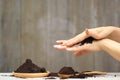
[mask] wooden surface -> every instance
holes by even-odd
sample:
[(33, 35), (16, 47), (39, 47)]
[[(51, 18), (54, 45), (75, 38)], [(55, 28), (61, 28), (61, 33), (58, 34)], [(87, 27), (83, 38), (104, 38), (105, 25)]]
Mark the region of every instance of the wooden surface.
[(57, 72), (58, 70), (64, 66), (70, 66), (74, 68), (75, 70), (80, 71), (98, 70), (105, 71), (110, 71), (114, 72), (116, 71), (120, 71), (120, 63), (107, 54), (103, 52), (99, 52), (95, 54), (89, 54), (82, 56), (78, 57), (74, 57), (74, 55), (65, 51), (59, 51), (54, 49), (53, 46), (54, 45), (56, 40), (63, 39), (68, 39), (82, 32), (86, 27), (89, 28), (100, 26), (112, 25), (116, 26), (120, 26), (120, 0), (0, 0), (0, 70), (1, 72), (14, 71), (20, 65), (28, 58), (33, 60), (33, 62), (39, 66), (44, 67), (51, 71)]
[[(96, 75), (96, 77), (92, 77), (82, 78), (69, 78), (63, 80), (119, 80), (120, 78), (120, 73), (109, 73), (106, 75)], [(14, 74), (12, 73), (0, 73), (0, 79), (3, 80), (47, 80), (45, 79), (49, 80), (47, 79), (52, 77), (45, 77), (31, 78), (23, 78), (25, 79), (21, 78), (17, 78), (13, 76), (12, 77), (10, 76)], [(60, 80), (62, 78), (59, 77), (55, 77), (56, 80)], [(54, 79), (49, 79), (52, 80)]]

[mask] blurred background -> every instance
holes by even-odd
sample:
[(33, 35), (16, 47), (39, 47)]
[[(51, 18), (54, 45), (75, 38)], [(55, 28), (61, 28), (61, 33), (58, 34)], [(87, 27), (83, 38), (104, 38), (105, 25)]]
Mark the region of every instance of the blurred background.
[(0, 0), (0, 72), (11, 72), (17, 69), (20, 65), (24, 63), (26, 59), (30, 59), (36, 64), (41, 67), (44, 67), (48, 70), (54, 72), (58, 72), (62, 67), (67, 66), (74, 67), (72, 68), (79, 72), (83, 71), (87, 71), (96, 70), (112, 72), (119, 72), (120, 70), (120, 62), (119, 62), (111, 57), (111, 56), (104, 52), (98, 52), (95, 54), (87, 54), (82, 56), (76, 57), (71, 53), (64, 51), (59, 51), (53, 48), (53, 44), (54, 46), (56, 44), (56, 40), (63, 39), (69, 39), (80, 33), (86, 28), (91, 28), (103, 26), (115, 26), (119, 27), (120, 25), (120, 0)]

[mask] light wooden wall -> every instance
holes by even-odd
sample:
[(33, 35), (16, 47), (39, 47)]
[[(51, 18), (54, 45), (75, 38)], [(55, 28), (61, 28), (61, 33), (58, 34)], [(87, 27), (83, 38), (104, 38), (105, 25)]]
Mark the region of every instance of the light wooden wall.
[(65, 51), (59, 51), (54, 49), (53, 46), (54, 45), (56, 40), (63, 39), (68, 39), (82, 32), (86, 27), (89, 28), (109, 25), (120, 26), (120, 0), (0, 0), (0, 71), (3, 72), (14, 71), (20, 65), (28, 58), (33, 60), (33, 62), (39, 66), (44, 67), (51, 71), (55, 72), (59, 72), (57, 71), (64, 66), (70, 66), (74, 68), (75, 70), (80, 71), (96, 70), (107, 71), (111, 71), (115, 72), (116, 71), (120, 71), (120, 63), (107, 54), (103, 52), (99, 52), (95, 54), (89, 54), (78, 57), (74, 57), (74, 55)]

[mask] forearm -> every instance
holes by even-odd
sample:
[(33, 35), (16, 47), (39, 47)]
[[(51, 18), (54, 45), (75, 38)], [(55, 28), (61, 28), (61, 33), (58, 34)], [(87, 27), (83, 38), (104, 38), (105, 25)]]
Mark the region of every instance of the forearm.
[(117, 60), (119, 60), (120, 62), (120, 43), (117, 42), (109, 39), (104, 39), (99, 42), (101, 44), (99, 44), (101, 49), (109, 54)]
[[(120, 28), (118, 27), (110, 26), (112, 27), (114, 31), (109, 35), (106, 37), (108, 38), (118, 42), (120, 42)], [(108, 25), (108, 27), (109, 27), (109, 26)]]

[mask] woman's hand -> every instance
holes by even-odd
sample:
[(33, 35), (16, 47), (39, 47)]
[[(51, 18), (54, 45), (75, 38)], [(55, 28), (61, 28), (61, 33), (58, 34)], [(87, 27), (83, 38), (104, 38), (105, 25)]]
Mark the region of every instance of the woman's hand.
[(57, 45), (57, 46), (58, 47), (54, 46), (57, 50), (58, 49), (62, 50), (63, 49), (73, 53), (77, 56), (78, 56), (89, 53), (100, 51), (101, 49), (99, 45), (98, 41), (93, 41), (92, 43), (88, 43), (81, 46), (77, 45), (70, 47), (65, 46), (61, 45)]
[(62, 50), (66, 48), (64, 47), (69, 47), (73, 46), (87, 38), (91, 36), (92, 37), (96, 39), (100, 39), (107, 38), (112, 39), (118, 41), (120, 41), (120, 39), (117, 37), (120, 36), (120, 29), (116, 27), (110, 26), (106, 27), (101, 27), (89, 29), (87, 29), (80, 34), (68, 40), (61, 40), (55, 41), (59, 44), (54, 46), (56, 49)]
[[(102, 27), (90, 29), (86, 29), (85, 31), (78, 35), (73, 38), (72, 38), (68, 40), (59, 40), (57, 41), (58, 45), (54, 45), (54, 49), (55, 48), (59, 50), (67, 50), (67, 51), (75, 53), (76, 57), (77, 56), (89, 53), (100, 51), (104, 51), (111, 55), (111, 56), (117, 60), (119, 60), (120, 62), (120, 28), (116, 27), (108, 26), (110, 27)], [(91, 43), (84, 43), (86, 44), (79, 46), (81, 45), (76, 45), (76, 43), (80, 42), (89, 37), (90, 37), (90, 36), (96, 39), (99, 39), (95, 41), (94, 41)]]
[(98, 41), (94, 41), (93, 43), (88, 43), (81, 46), (77, 45), (79, 46), (67, 47), (66, 49), (67, 51), (72, 52), (76, 55), (74, 56), (79, 56), (84, 54), (96, 52), (101, 50), (100, 45), (99, 47)]

